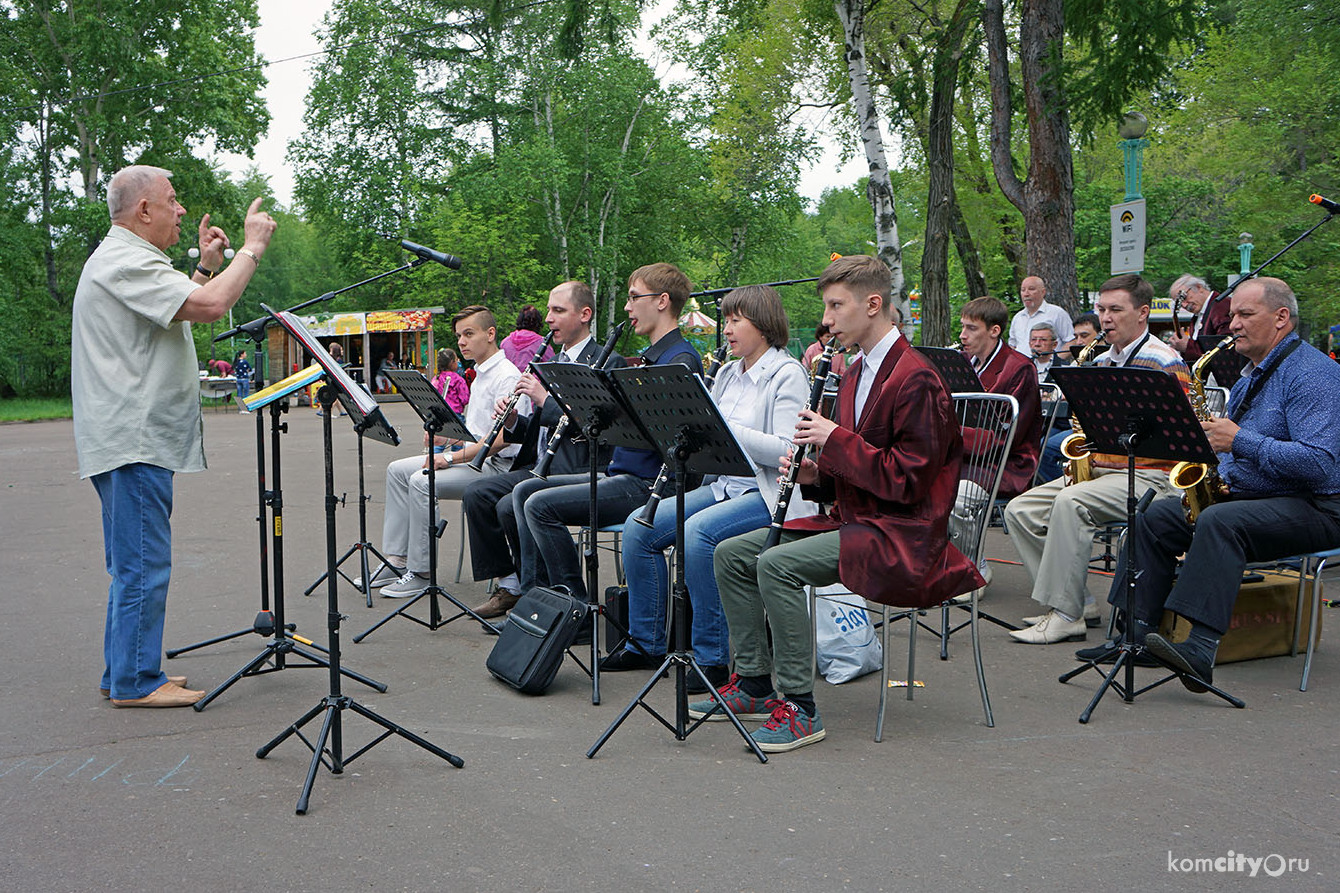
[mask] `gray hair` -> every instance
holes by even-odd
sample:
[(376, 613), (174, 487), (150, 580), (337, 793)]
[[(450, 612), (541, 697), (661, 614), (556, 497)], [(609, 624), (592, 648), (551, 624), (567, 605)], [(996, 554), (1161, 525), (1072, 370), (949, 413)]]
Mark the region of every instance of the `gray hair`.
[(1283, 308), (1288, 309), (1291, 321), (1296, 325), (1299, 317), (1299, 310), (1296, 296), (1289, 286), (1280, 279), (1271, 277), (1261, 277), (1251, 281), (1261, 286), (1263, 299), (1268, 307), (1272, 310)]
[(1039, 323), (1032, 326), (1030, 330), (1030, 336), (1034, 332), (1045, 330), (1053, 341), (1059, 341), (1059, 336), (1054, 326), (1048, 323)]
[(116, 221), (131, 209), (159, 176), (169, 179), (173, 176), (171, 171), (157, 167), (146, 165), (133, 165), (120, 170), (112, 177), (107, 189), (107, 203), (111, 220)]
[(1205, 279), (1189, 274), (1184, 274), (1176, 280), (1169, 289), (1170, 293), (1175, 295), (1180, 290), (1189, 290), (1193, 288), (1201, 288), (1213, 293), (1213, 289)]

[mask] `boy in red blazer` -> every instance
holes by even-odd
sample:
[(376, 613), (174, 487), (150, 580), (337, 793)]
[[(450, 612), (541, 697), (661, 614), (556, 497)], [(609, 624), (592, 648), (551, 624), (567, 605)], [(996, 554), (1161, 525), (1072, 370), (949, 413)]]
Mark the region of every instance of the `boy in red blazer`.
[[(825, 733), (813, 696), (812, 626), (805, 587), (841, 583), (873, 601), (909, 607), (931, 606), (985, 584), (971, 562), (948, 543), (948, 517), (956, 495), (963, 444), (953, 405), (935, 369), (907, 343), (896, 327), (891, 302), (891, 271), (875, 257), (853, 256), (836, 259), (821, 276), (817, 287), (825, 306), (823, 321), (846, 348), (860, 348), (863, 356), (848, 367), (839, 390), (836, 423), (808, 409), (800, 413), (793, 441), (820, 450), (817, 462), (807, 458), (799, 468), (797, 482), (811, 490), (805, 497), (832, 505), (828, 513), (788, 522), (779, 545), (759, 556), (768, 528), (727, 540), (717, 547), (714, 565), (736, 659), (736, 673), (720, 691), (731, 710), (743, 720), (767, 721), (751, 735), (764, 752), (786, 752), (822, 739)], [(725, 719), (709, 699), (689, 705), (691, 718)], [(782, 457), (782, 475), (788, 474), (790, 459)], [(774, 670), (781, 695), (772, 686)], [(770, 648), (766, 627), (773, 629)]]

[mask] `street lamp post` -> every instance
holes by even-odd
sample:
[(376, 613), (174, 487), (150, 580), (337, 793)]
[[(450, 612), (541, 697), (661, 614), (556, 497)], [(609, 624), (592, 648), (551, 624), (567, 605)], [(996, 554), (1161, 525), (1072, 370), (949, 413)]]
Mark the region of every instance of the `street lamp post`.
[(1123, 154), (1123, 165), (1126, 193), (1124, 201), (1128, 202), (1142, 199), (1141, 189), (1142, 177), (1143, 153), (1150, 141), (1144, 138), (1148, 128), (1148, 121), (1140, 112), (1127, 112), (1119, 129), (1120, 143)]

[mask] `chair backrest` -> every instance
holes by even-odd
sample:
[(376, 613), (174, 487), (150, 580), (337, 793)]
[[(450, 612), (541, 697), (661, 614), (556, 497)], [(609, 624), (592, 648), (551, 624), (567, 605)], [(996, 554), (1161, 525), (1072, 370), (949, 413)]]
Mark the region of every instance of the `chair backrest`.
[(964, 434), (964, 456), (960, 473), (958, 496), (951, 516), (950, 531), (951, 540), (959, 551), (975, 563), (980, 562), (985, 542), (984, 533), (1018, 426), (1018, 402), (1013, 396), (1006, 394), (982, 393), (954, 393), (953, 398), (956, 414)]
[(1041, 441), (1041, 447), (1045, 449), (1051, 430), (1064, 399), (1061, 389), (1057, 384), (1048, 382), (1039, 385), (1043, 418), (1043, 427)]

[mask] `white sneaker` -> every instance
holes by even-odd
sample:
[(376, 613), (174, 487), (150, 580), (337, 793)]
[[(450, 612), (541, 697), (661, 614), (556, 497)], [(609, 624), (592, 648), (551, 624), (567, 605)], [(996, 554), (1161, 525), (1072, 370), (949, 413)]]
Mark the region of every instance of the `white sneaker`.
[[(369, 583), (369, 588), (381, 588), (398, 582), (405, 572), (405, 568), (398, 568), (389, 564), (383, 564), (373, 576)], [(354, 579), (353, 584), (356, 588), (363, 589), (363, 580), (361, 576)]]
[(1086, 637), (1086, 626), (1083, 618), (1067, 622), (1053, 609), (1037, 623), (1024, 629), (1008, 633), (1014, 640), (1028, 644), (1049, 644), (1065, 641), (1083, 641)]
[(419, 595), (428, 587), (428, 577), (407, 570), (396, 583), (383, 587), (380, 591), (381, 597), (392, 598), (407, 598)]
[[(1087, 628), (1096, 628), (1102, 625), (1102, 618), (1100, 610), (1096, 603), (1091, 602), (1084, 605), (1083, 619)], [(1021, 622), (1027, 626), (1035, 625), (1043, 620), (1046, 615), (1036, 615), (1033, 616), (1021, 618)]]

